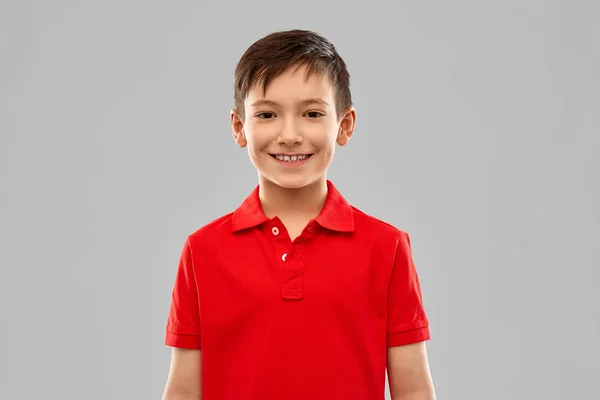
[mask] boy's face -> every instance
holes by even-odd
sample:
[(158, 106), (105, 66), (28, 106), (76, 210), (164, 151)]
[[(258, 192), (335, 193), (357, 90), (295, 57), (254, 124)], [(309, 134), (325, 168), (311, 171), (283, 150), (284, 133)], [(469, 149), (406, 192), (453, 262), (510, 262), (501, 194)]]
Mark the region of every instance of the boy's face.
[(326, 177), (326, 172), (334, 156), (336, 143), (342, 146), (346, 144), (353, 133), (356, 117), (354, 107), (349, 108), (341, 118), (337, 119), (334, 88), (327, 77), (314, 74), (305, 82), (306, 67), (302, 67), (295, 72), (293, 68), (288, 69), (270, 83), (263, 98), (261, 87), (254, 87), (245, 99), (245, 121), (241, 121), (236, 112), (232, 110), (231, 119), (234, 138), (240, 147), (247, 147), (250, 159), (257, 170), (261, 181), (265, 179), (285, 188), (300, 188)]

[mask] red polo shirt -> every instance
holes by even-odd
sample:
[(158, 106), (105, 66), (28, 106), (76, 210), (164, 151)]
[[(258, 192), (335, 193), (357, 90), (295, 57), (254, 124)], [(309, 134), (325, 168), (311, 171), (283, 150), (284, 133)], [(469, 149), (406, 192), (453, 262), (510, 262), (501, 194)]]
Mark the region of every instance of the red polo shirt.
[(164, 344), (175, 347), (201, 349), (203, 400), (284, 400), (333, 399), (384, 400), (387, 347), (428, 340), (430, 336), (408, 234), (349, 205), (329, 180), (327, 199), (321, 212), (292, 243), (279, 217), (267, 219), (260, 204), (257, 187), (236, 210), (202, 227), (188, 236), (182, 251), (174, 285)]

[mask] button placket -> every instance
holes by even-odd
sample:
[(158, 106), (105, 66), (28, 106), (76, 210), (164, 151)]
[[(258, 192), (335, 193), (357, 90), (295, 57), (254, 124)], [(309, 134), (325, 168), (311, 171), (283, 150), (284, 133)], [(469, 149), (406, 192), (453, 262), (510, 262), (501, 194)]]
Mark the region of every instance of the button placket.
[(286, 299), (290, 299), (298, 300), (304, 298), (303, 286), (304, 264), (304, 250), (303, 246), (295, 245), (282, 255), (281, 268), (281, 287), (282, 297)]

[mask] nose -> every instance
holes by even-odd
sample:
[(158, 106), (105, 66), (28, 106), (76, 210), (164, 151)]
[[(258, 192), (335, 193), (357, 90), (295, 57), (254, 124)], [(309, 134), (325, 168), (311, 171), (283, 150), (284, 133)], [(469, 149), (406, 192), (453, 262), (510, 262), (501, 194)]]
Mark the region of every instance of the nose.
[(293, 123), (288, 123), (282, 130), (279, 135), (277, 140), (279, 144), (284, 144), (288, 146), (292, 146), (299, 143), (302, 143), (303, 139), (302, 135), (300, 133)]

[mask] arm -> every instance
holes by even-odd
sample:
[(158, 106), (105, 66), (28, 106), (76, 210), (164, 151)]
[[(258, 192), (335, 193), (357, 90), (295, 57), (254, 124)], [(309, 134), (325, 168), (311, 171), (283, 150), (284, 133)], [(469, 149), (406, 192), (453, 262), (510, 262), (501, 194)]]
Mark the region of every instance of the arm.
[(392, 400), (435, 400), (435, 394), (428, 361), (425, 342), (419, 342), (411, 344), (388, 347), (387, 358), (387, 369), (390, 391)]
[(162, 400), (201, 400), (201, 351), (197, 349), (174, 348), (173, 347), (170, 369), (165, 389)]
[(387, 361), (387, 368), (390, 391), (393, 400), (436, 400), (428, 362), (425, 342), (430, 339), (429, 322), (423, 305), (419, 279), (413, 258), (409, 234), (401, 231), (397, 239), (395, 253), (388, 292)]
[(191, 238), (188, 237), (182, 250), (174, 284), (170, 309), (165, 334), (165, 344), (172, 347), (172, 355), (170, 369), (162, 400), (201, 400), (201, 330), (198, 285), (196, 278), (197, 274), (193, 259)]

